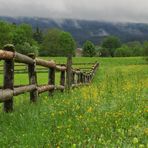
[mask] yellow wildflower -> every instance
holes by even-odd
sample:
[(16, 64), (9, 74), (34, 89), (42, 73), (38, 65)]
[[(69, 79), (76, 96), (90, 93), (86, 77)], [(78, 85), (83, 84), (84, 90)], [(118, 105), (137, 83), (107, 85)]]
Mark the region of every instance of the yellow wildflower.
[(89, 107), (87, 111), (89, 113), (91, 113), (93, 111), (92, 107)]
[(138, 139), (139, 138), (134, 137), (132, 142), (134, 143), (132, 144), (137, 144), (139, 142)]

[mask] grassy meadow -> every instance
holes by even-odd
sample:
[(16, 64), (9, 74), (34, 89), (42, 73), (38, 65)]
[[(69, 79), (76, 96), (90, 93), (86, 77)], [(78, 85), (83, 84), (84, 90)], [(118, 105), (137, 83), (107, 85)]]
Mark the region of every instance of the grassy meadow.
[[(70, 148), (87, 147), (102, 147), (113, 148), (117, 147), (132, 148), (148, 148), (148, 66), (143, 58), (137, 57), (133, 58), (74, 58), (72, 62), (91, 62), (100, 61), (100, 67), (93, 81), (90, 86), (85, 86), (80, 88), (72, 89), (69, 93), (65, 91), (64, 93), (56, 92), (53, 97), (48, 97), (47, 93), (41, 94), (36, 104), (30, 104), (29, 99), (29, 94), (25, 94), (14, 98), (14, 112), (8, 114), (3, 112), (2, 111), (2, 104), (0, 104), (0, 147), (21, 147), (29, 148), (34, 147), (61, 148), (72, 147)], [(27, 74), (17, 74), (15, 77), (15, 84), (28, 84), (28, 79)], [(43, 84), (47, 83), (47, 74), (43, 73), (44, 74), (38, 74), (38, 83)], [(58, 63), (66, 62), (66, 58), (54, 58)], [(2, 85), (2, 75), (0, 75), (0, 82)], [(60, 77), (58, 73), (56, 77)]]

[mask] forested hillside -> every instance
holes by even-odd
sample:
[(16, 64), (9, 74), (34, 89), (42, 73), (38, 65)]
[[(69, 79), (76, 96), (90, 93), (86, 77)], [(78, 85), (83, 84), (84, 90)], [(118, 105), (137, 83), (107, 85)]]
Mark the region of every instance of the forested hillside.
[(112, 35), (118, 36), (121, 40), (122, 42), (139, 41), (143, 41), (148, 39), (148, 24), (136, 23), (111, 23), (107, 22), (91, 21), (80, 20), (64, 19), (52, 19), (27, 17), (0, 17), (0, 20), (5, 20), (14, 23), (18, 24), (25, 23), (32, 25), (34, 29), (35, 28), (38, 26), (38, 27), (45, 31), (49, 28), (58, 28), (71, 33), (74, 37), (78, 44), (78, 45), (82, 45), (86, 40), (90, 40), (96, 44), (98, 44), (105, 36)]

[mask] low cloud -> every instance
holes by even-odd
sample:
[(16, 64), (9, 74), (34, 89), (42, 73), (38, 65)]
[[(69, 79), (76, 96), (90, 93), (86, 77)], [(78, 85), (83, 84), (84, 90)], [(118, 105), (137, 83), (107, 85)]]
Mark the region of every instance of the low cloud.
[(147, 20), (148, 12), (148, 1), (146, 0), (138, 0), (140, 1), (134, 0), (80, 0), (76, 1), (72, 0), (0, 0), (0, 15), (7, 16), (30, 16), (53, 18), (70, 18), (79, 19), (92, 20), (96, 20), (118, 22), (144, 22), (148, 23), (148, 18)]

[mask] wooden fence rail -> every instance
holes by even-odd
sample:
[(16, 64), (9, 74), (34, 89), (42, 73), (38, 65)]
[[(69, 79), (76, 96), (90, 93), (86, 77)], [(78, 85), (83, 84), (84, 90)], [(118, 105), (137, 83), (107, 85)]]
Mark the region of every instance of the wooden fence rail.
[[(32, 102), (36, 102), (38, 98), (38, 95), (44, 92), (49, 92), (49, 96), (51, 96), (55, 90), (59, 90), (63, 92), (66, 89), (70, 90), (69, 89), (83, 85), (88, 85), (92, 80), (99, 66), (99, 63), (95, 62), (92, 67), (87, 70), (87, 72), (80, 69), (78, 69), (72, 68), (72, 58), (70, 55), (67, 60), (67, 64), (60, 64), (62, 65), (57, 64), (52, 60), (47, 61), (42, 59), (36, 58), (34, 54), (30, 54), (27, 56), (19, 53), (15, 51), (15, 49), (13, 45), (10, 44), (5, 46), (3, 50), (0, 50), (0, 60), (4, 60), (4, 82), (2, 87), (0, 87), (0, 102), (4, 102), (4, 110), (5, 112), (9, 112), (13, 110), (13, 97), (27, 92), (30, 92), (30, 101)], [(15, 63), (22, 63), (27, 65), (28, 74), (29, 80), (29, 85), (17, 86), (14, 85), (14, 71)], [(47, 84), (43, 85), (38, 85), (37, 82), (37, 73), (36, 68), (37, 70), (37, 65), (44, 67), (48, 69), (48, 80)], [(60, 81), (58, 87), (55, 83), (56, 75), (56, 71), (58, 71), (61, 73), (60, 76)], [(85, 63), (80, 63), (80, 65), (85, 65)], [(74, 64), (78, 66), (78, 63)]]

